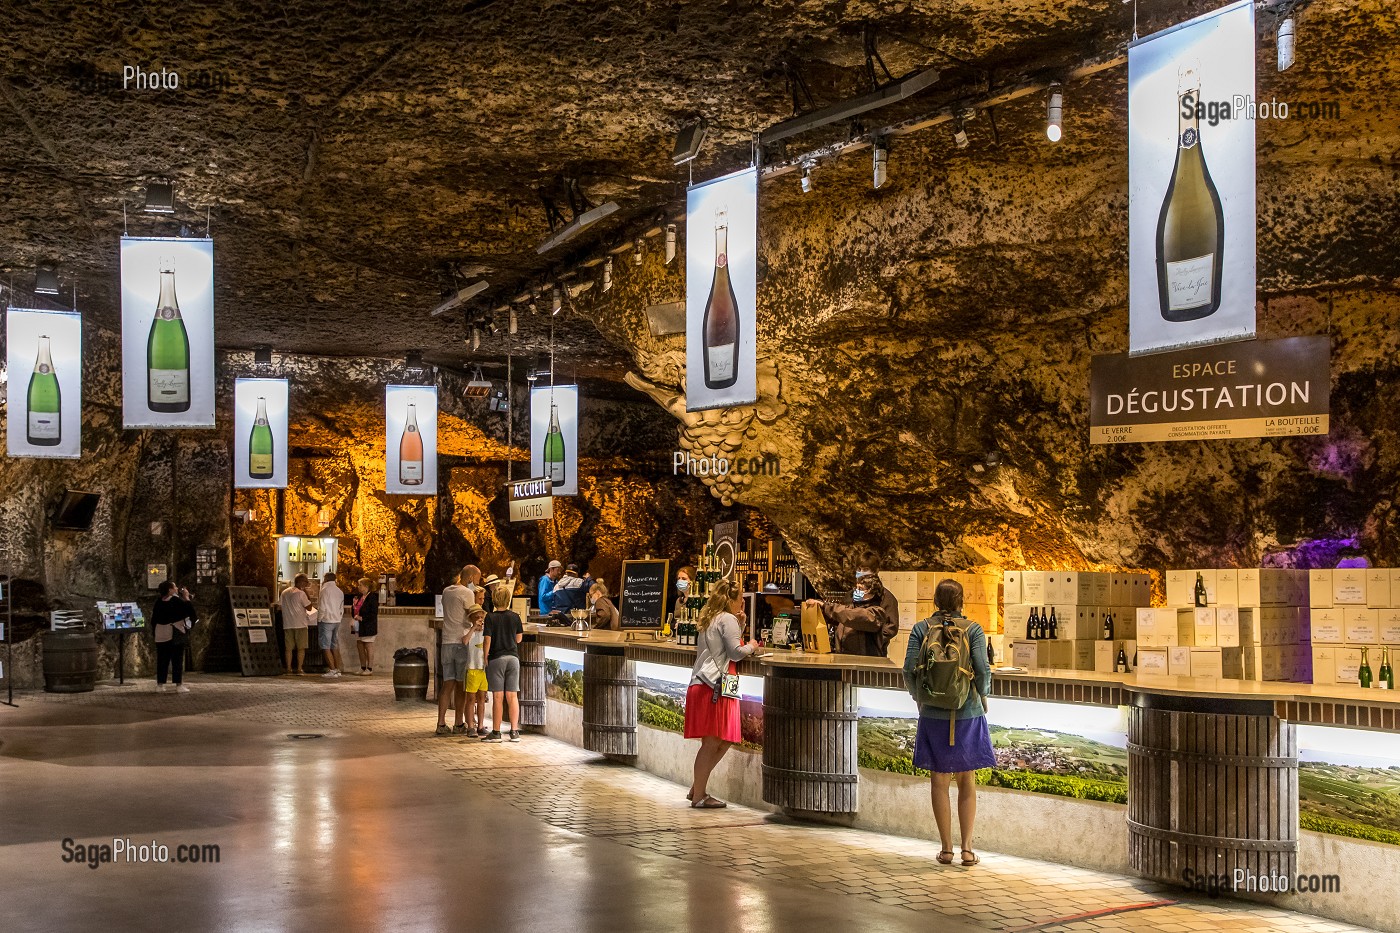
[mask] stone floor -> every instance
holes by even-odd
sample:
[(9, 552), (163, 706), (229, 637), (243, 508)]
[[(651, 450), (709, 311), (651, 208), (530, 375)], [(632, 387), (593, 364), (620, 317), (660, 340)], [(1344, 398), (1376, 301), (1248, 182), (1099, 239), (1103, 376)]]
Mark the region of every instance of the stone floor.
[[(936, 865), (934, 843), (847, 829), (806, 825), (741, 807), (709, 812), (689, 810), (677, 785), (540, 735), (504, 746), (433, 737), (430, 707), (394, 700), (386, 676), (361, 680), (193, 678), (189, 695), (154, 694), (149, 683), (76, 695), (21, 694), (18, 710), (0, 706), (0, 878), (7, 929), (47, 931), (150, 929), (193, 930), (477, 930), (696, 931), (937, 930), (1070, 931), (1343, 931), (1356, 927), (1239, 902), (1186, 899), (1178, 891), (1125, 877), (988, 852), (974, 869)], [(219, 846), (218, 864), (65, 864), (64, 838), (95, 845), (114, 840)]]

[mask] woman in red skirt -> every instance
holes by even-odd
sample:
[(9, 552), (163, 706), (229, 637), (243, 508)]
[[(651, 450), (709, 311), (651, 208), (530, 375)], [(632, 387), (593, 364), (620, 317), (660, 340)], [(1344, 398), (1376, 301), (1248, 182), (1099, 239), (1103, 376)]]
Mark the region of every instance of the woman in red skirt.
[(695, 759), (693, 784), (687, 796), (693, 808), (723, 808), (727, 804), (707, 794), (707, 782), (711, 773), (732, 745), (741, 741), (740, 699), (721, 696), (723, 674), (736, 672), (736, 662), (753, 654), (758, 647), (757, 641), (742, 642), (742, 627), (744, 616), (742, 591), (736, 580), (723, 580), (713, 585), (699, 619), (698, 652), (686, 698), (684, 725), (684, 737), (701, 739), (701, 746)]

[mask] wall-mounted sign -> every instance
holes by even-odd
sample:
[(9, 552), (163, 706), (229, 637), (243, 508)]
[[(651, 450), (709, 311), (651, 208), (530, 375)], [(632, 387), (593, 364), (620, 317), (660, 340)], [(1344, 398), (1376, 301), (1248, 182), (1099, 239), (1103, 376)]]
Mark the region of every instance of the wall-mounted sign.
[(75, 313), (10, 308), (6, 313), (7, 369), (9, 376), (9, 414), (7, 426), (7, 453), (13, 457), (74, 458), (81, 456), (81, 317)]
[(726, 579), (730, 577), (736, 565), (739, 530), (739, 525), (737, 521), (730, 521), (716, 524), (713, 529), (714, 557), (718, 565), (721, 578)]
[(757, 169), (751, 168), (690, 187), (687, 194), (686, 394), (687, 410), (694, 411), (750, 404), (757, 400), (756, 371), (756, 241)]
[(531, 476), (548, 478), (555, 496), (577, 495), (578, 491), (578, 418), (579, 396), (577, 385), (536, 387), (531, 390)]
[(1327, 434), (1329, 430), (1330, 379), (1329, 338), (1316, 336), (1217, 345), (1136, 358), (1125, 355), (1096, 356), (1092, 364), (1091, 403), (1091, 440), (1094, 444)]
[(168, 565), (164, 563), (148, 563), (146, 566), (146, 584), (148, 589), (155, 590), (164, 582), (168, 579)]
[(1255, 129), (1250, 109), (1255, 91), (1255, 32), (1252, 0), (1243, 0), (1138, 41), (1129, 47), (1130, 295), (1130, 351), (1133, 355), (1248, 338), (1255, 334)]
[(210, 239), (122, 237), (121, 244), (121, 268), (124, 426), (128, 428), (171, 428), (214, 427), (215, 419), (213, 245)]
[(410, 386), (392, 385), (386, 387), (386, 493), (427, 496), (437, 493), (437, 388), (433, 386)]
[(507, 484), (509, 500), (509, 518), (510, 522), (549, 520), (552, 516), (552, 504), (554, 495), (552, 482), (547, 476), (519, 481), (515, 481)]
[(285, 488), (287, 483), (288, 410), (288, 382), (284, 379), (240, 379), (235, 380), (234, 407), (234, 488)]

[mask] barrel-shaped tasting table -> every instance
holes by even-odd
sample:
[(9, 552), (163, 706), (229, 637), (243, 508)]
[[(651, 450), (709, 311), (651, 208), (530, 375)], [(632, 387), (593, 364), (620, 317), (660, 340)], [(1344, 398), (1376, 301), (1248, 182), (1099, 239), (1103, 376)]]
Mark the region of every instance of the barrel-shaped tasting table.
[(519, 701), (521, 725), (534, 731), (541, 731), (546, 724), (546, 683), (545, 648), (535, 635), (527, 634), (519, 647), (521, 674)]
[(858, 703), (856, 687), (845, 681), (840, 670), (773, 666), (766, 671), (764, 691), (764, 732), (762, 774), (762, 799), (796, 814), (851, 814), (857, 812), (859, 780), (857, 758)]
[(635, 662), (627, 658), (624, 646), (620, 644), (586, 644), (583, 668), (583, 746), (587, 750), (618, 758), (630, 759), (637, 755), (637, 682)]

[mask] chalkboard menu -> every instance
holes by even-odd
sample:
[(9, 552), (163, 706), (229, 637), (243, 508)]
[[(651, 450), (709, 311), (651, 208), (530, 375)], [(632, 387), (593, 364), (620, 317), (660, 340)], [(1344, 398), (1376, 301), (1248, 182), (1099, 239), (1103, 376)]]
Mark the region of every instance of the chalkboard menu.
[(632, 560), (623, 562), (619, 606), (622, 629), (660, 629), (664, 624), (668, 609), (666, 602), (667, 586), (670, 578), (669, 559), (652, 560)]

